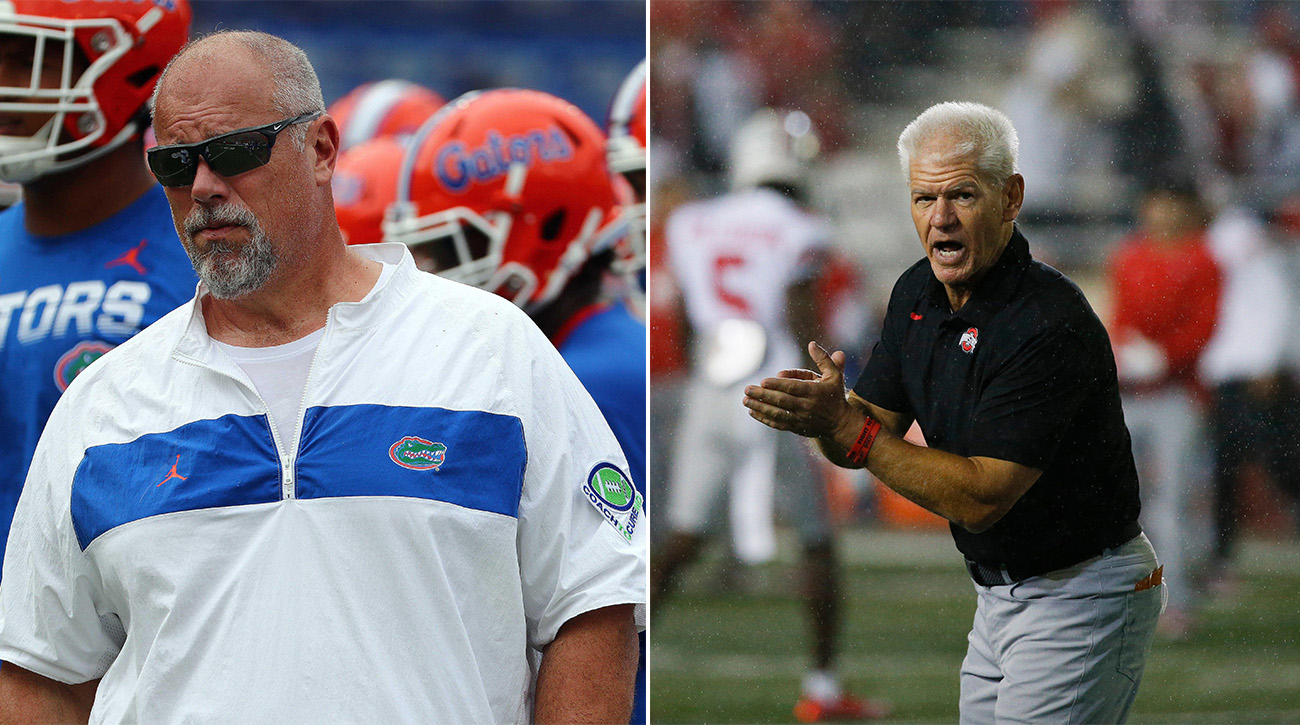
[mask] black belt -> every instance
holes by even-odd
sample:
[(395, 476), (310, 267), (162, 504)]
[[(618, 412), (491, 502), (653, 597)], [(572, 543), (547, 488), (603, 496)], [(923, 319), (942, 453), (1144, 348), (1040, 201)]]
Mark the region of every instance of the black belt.
[(1013, 583), (1017, 580), (1012, 579), (1005, 567), (995, 569), (970, 560), (965, 560), (966, 567), (973, 581), (980, 586), (988, 586), (1008, 585)]
[(1005, 565), (991, 566), (965, 559), (966, 567), (973, 581), (980, 586), (994, 586), (1007, 585), (1051, 571), (1069, 567), (1102, 554), (1105, 550), (1117, 547), (1129, 541), (1143, 532), (1138, 522), (1132, 522), (1117, 530), (1111, 538), (1116, 540), (1107, 543), (1094, 553), (1080, 557), (1076, 561), (1042, 567), (1029, 567), (1024, 571), (1018, 571), (1014, 577)]

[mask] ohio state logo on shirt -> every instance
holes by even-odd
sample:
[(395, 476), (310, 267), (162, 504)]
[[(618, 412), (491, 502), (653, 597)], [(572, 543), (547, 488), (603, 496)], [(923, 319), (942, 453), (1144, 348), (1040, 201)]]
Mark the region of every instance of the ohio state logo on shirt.
[(971, 355), (977, 343), (978, 331), (976, 327), (971, 327), (963, 333), (960, 339), (960, 346), (963, 352)]

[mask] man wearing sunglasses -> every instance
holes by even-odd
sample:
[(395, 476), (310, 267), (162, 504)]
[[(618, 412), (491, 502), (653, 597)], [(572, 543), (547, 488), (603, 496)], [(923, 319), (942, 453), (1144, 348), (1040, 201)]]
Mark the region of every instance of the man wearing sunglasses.
[(151, 169), (166, 189), (178, 233), (202, 281), (195, 298), (95, 366), (56, 410), (51, 426), (83, 418), (96, 422), (41, 441), (15, 521), (0, 608), (0, 717), (62, 721), (70, 713), (106, 721), (627, 722), (636, 658), (634, 611), (644, 601), (645, 541), (624, 456), (595, 405), (546, 338), (519, 308), (494, 295), (418, 271), (405, 247), (391, 243), (347, 248), (335, 220), (330, 185), (340, 140), (307, 57), (291, 43), (260, 33), (225, 31), (183, 48), (159, 81)]
[(191, 10), (184, 0), (160, 8), (151, 3), (16, 0), (0, 4), (0, 179), (22, 186), (22, 201), (0, 214), (0, 555), (36, 443), (56, 402), (75, 377), (99, 357), (189, 298), (197, 281), (177, 240), (165, 196), (146, 167), (141, 138), (150, 118), (147, 103), (162, 68), (187, 40)]

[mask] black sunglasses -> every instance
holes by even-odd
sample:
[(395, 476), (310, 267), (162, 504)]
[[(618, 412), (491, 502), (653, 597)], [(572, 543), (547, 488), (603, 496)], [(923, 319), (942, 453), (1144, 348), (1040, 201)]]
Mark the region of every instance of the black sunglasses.
[(266, 164), (270, 159), (271, 151), (278, 134), (293, 125), (311, 121), (322, 115), (322, 111), (315, 111), (266, 125), (236, 130), (196, 143), (152, 147), (147, 153), (149, 167), (160, 184), (165, 187), (181, 187), (191, 185), (195, 179), (199, 157), (203, 158), (214, 172), (224, 177), (236, 176)]

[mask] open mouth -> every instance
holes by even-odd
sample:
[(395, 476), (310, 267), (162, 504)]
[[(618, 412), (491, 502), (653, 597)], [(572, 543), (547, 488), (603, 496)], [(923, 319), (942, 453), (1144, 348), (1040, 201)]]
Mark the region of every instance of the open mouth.
[(935, 260), (941, 263), (953, 263), (959, 261), (963, 256), (965, 250), (965, 246), (959, 242), (951, 241), (936, 242), (932, 246), (932, 250)]

